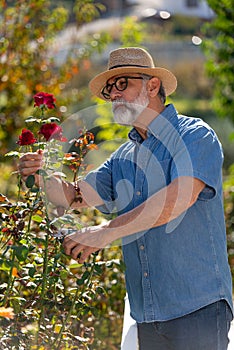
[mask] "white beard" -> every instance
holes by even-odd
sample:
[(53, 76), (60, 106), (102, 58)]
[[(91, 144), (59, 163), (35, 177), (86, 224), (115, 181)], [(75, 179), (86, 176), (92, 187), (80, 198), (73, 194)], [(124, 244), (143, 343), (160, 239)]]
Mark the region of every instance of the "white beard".
[(130, 102), (126, 102), (125, 100), (121, 99), (116, 100), (112, 102), (112, 110), (114, 115), (114, 119), (118, 124), (123, 125), (133, 125), (134, 122), (137, 118), (148, 105), (149, 104), (149, 100), (147, 95), (146, 84), (145, 85), (143, 81), (143, 86), (141, 91), (137, 98), (134, 101)]

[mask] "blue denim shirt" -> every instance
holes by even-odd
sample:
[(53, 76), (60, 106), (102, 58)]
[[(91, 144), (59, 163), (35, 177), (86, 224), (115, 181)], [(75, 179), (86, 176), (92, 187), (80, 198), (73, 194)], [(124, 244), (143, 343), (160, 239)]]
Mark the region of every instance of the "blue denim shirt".
[(126, 285), (130, 303), (131, 315), (137, 322), (143, 322), (164, 321), (180, 317), (221, 299), (225, 299), (232, 308), (232, 281), (227, 256), (226, 238), (222, 191), (222, 170), (223, 156), (221, 144), (213, 130), (204, 122), (200, 119), (178, 115), (173, 105), (168, 105), (162, 113), (150, 123), (148, 130), (148, 136), (144, 141), (134, 128), (129, 133), (130, 140), (118, 148), (104, 164), (86, 177), (86, 181), (94, 187), (104, 201), (104, 205), (98, 209), (108, 213), (116, 211), (118, 215), (127, 212), (145, 201), (150, 196), (161, 189), (180, 176), (191, 176), (202, 180), (206, 185), (195, 204), (177, 218), (164, 225), (141, 232), (137, 232), (123, 239), (123, 253), (126, 266)]

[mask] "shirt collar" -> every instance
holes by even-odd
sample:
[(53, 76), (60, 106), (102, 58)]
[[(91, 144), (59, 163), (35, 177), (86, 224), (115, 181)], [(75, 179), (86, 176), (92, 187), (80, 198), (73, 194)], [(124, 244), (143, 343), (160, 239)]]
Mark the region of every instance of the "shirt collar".
[[(147, 133), (148, 137), (153, 134), (154, 136), (158, 136), (163, 132), (165, 131), (166, 125), (168, 125), (168, 121), (172, 126), (176, 126), (178, 121), (177, 112), (173, 104), (168, 104), (165, 108), (149, 125)], [(131, 140), (138, 143), (142, 143), (144, 140), (134, 127), (133, 129), (131, 129), (128, 135), (130, 140)]]
[(166, 130), (168, 127), (172, 127), (176, 128), (178, 123), (178, 117), (177, 112), (173, 104), (168, 104), (162, 112), (149, 124), (148, 129), (148, 136), (152, 134), (155, 136), (156, 134), (160, 139), (160, 135), (164, 134)]
[(128, 135), (129, 139), (133, 141), (138, 143), (142, 143), (144, 140), (135, 128), (134, 128), (132, 129), (131, 129)]

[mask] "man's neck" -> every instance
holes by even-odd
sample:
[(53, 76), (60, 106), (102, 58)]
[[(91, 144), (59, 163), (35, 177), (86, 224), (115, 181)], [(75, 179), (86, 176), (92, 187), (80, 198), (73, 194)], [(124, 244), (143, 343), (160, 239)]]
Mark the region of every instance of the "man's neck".
[(135, 127), (135, 128), (141, 137), (145, 140), (147, 137), (147, 131), (148, 130), (144, 129), (138, 127)]
[(160, 108), (155, 108), (153, 109), (147, 108), (142, 112), (134, 123), (133, 125), (143, 139), (146, 139), (147, 137), (147, 132), (149, 124), (165, 109), (165, 105), (160, 105)]

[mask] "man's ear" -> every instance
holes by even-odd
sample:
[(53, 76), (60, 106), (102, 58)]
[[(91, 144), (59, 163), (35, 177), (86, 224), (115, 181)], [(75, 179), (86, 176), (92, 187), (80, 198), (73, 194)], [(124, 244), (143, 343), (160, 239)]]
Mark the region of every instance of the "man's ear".
[(161, 82), (159, 78), (155, 77), (151, 78), (147, 83), (147, 91), (150, 97), (156, 97), (159, 91), (161, 84)]

